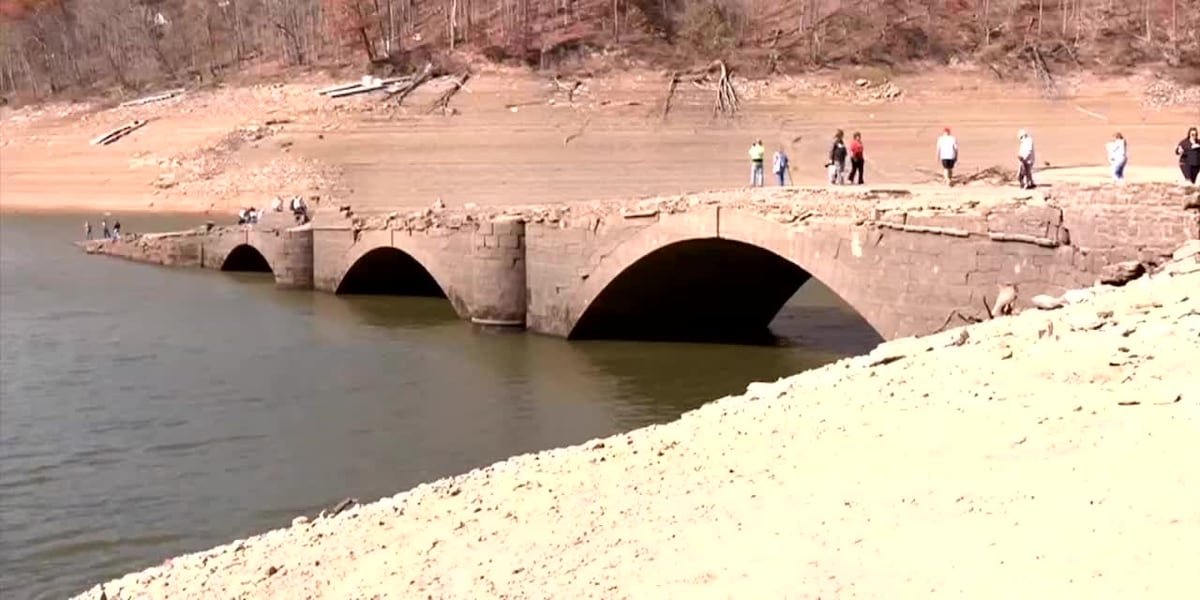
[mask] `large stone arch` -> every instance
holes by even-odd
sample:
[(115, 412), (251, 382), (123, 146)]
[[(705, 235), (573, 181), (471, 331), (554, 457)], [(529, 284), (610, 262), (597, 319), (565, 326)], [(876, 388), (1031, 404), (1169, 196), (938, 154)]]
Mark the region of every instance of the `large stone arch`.
[[(726, 208), (714, 207), (710, 210), (681, 214), (659, 216), (656, 222), (645, 227), (612, 247), (600, 248), (588, 263), (593, 265), (569, 301), (570, 337), (580, 337), (579, 325), (588, 325), (589, 312), (620, 280), (648, 262), (662, 259), (663, 253), (692, 246), (692, 257), (706, 253), (726, 251), (739, 256), (729, 258), (745, 265), (747, 272), (734, 275), (735, 280), (744, 283), (769, 271), (791, 280), (778, 285), (758, 285), (750, 292), (769, 294), (760, 304), (727, 303), (728, 308), (761, 311), (773, 305), (775, 313), (795, 290), (811, 277), (815, 277), (851, 306), (877, 332), (883, 334), (880, 317), (869, 300), (870, 292), (847, 284), (849, 278), (843, 276), (839, 255), (858, 243), (861, 233), (846, 226), (792, 226), (752, 213)], [(749, 315), (750, 320), (761, 319), (761, 315)], [(677, 298), (675, 302), (688, 302), (689, 298)]]

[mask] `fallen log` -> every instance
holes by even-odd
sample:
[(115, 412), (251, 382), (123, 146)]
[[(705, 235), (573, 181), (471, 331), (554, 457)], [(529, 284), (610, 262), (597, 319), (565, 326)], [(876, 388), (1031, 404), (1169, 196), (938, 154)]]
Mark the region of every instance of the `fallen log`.
[(142, 127), (149, 122), (145, 120), (134, 120), (129, 123), (122, 125), (95, 138), (90, 141), (90, 145), (107, 145), (116, 141), (134, 131)]
[(177, 88), (179, 89), (170, 90), (166, 92), (121, 103), (118, 107), (126, 107), (142, 105), (161, 101), (172, 98), (181, 94), (186, 90), (183, 88)]
[(335, 92), (328, 94), (328, 97), (333, 98), (339, 98), (374, 91), (382, 90), (386, 85), (382, 83), (365, 86), (362, 85)]
[(337, 97), (370, 91), (386, 86), (407, 80), (412, 76), (395, 77), (382, 79), (365, 76), (360, 80), (355, 82), (336, 85), (316, 91), (318, 95), (326, 95), (332, 97)]
[(327, 95), (332, 93), (346, 90), (362, 86), (362, 82), (353, 82), (355, 83), (341, 84), (321, 89), (316, 92), (319, 95)]

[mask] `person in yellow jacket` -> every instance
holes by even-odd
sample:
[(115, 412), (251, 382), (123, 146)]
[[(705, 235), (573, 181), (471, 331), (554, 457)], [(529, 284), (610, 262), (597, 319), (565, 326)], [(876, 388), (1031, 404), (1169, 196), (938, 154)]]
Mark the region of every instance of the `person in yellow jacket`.
[(749, 154), (751, 161), (751, 187), (762, 187), (764, 184), (764, 165), (765, 149), (760, 139), (754, 142), (749, 150)]

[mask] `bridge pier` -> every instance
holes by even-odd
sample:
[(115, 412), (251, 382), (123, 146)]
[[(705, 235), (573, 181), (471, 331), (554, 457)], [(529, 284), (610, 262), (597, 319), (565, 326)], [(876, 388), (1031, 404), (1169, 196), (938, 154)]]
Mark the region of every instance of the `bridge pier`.
[(285, 229), (279, 233), (275, 256), (274, 273), (277, 286), (282, 288), (301, 289), (312, 289), (314, 285), (314, 235), (311, 227)]
[(524, 327), (526, 320), (527, 294), (525, 256), (525, 223), (520, 217), (500, 217), (488, 222), (482, 222), (472, 234), (471, 245), (471, 290), (470, 315), (472, 323), (493, 326)]

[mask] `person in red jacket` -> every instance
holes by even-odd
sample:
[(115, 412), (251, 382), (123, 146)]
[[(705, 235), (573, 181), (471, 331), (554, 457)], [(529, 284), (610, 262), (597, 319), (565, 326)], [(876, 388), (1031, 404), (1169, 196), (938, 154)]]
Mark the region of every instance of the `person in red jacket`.
[(864, 148), (860, 132), (854, 132), (849, 147), (851, 167), (849, 178), (849, 183), (861, 185), (865, 182), (863, 181), (865, 160), (864, 157)]

